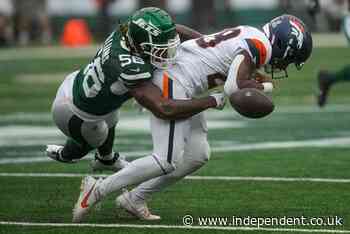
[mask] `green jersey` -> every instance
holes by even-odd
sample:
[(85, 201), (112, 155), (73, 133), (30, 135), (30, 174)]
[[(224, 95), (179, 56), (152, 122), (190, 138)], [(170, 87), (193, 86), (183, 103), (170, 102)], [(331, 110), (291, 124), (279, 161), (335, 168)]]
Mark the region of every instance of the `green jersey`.
[(131, 98), (129, 89), (135, 87), (142, 82), (152, 79), (153, 68), (152, 65), (141, 58), (130, 54), (130, 52), (125, 43), (119, 31), (114, 31), (106, 40), (91, 62), (85, 68), (80, 70), (74, 81), (73, 88), (73, 102), (76, 107), (85, 112), (95, 115), (105, 115), (117, 109), (127, 100)]

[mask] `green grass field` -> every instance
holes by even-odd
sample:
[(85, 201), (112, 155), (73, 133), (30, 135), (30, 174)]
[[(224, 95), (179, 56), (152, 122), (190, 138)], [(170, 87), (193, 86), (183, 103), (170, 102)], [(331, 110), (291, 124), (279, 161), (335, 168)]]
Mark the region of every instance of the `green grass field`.
[[(64, 76), (88, 61), (88, 51), (72, 52), (75, 58), (54, 48), (31, 56), (34, 49), (4, 50), (4, 55), (0, 54), (0, 223), (0, 233), (220, 233), (224, 232), (245, 233), (300, 233), (304, 232), (325, 233), (350, 233), (350, 212), (348, 206), (350, 202), (350, 127), (349, 84), (344, 83), (333, 88), (328, 107), (321, 110), (315, 106), (316, 73), (321, 68), (337, 69), (348, 63), (350, 56), (350, 48), (316, 48), (309, 64), (299, 73), (291, 69), (289, 79), (281, 80), (273, 96), (276, 104), (276, 111), (267, 118), (259, 120), (249, 120), (237, 115), (228, 107), (222, 112), (208, 110), (209, 139), (212, 150), (211, 159), (206, 166), (190, 177), (154, 196), (149, 205), (153, 212), (162, 216), (162, 220), (155, 222), (138, 221), (123, 211), (114, 207), (114, 199), (116, 194), (104, 202), (99, 209), (93, 212), (82, 226), (71, 225), (71, 211), (78, 194), (82, 176), (90, 172), (88, 163), (91, 156), (74, 165), (64, 165), (48, 160), (44, 154), (45, 145), (51, 143), (64, 143), (64, 138), (53, 125), (49, 112), (56, 89)], [(147, 121), (148, 113), (138, 114), (129, 106), (122, 110), (115, 143), (115, 149), (124, 153), (129, 160), (151, 152), (152, 146)], [(323, 225), (319, 226), (307, 225), (275, 225), (262, 227), (222, 225), (200, 226), (198, 218), (203, 216), (238, 217), (319, 217), (324, 219), (337, 216), (343, 219), (342, 226)], [(192, 215), (194, 219), (193, 227), (184, 227), (182, 218), (186, 215)]]

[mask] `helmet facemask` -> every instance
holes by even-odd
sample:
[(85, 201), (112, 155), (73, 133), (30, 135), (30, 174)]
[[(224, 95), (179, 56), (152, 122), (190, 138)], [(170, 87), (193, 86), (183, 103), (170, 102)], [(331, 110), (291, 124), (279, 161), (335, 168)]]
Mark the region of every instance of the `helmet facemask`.
[(271, 74), (271, 78), (274, 79), (279, 79), (288, 78), (288, 73), (286, 68), (282, 69), (281, 67), (280, 69), (278, 64), (279, 64), (284, 61), (280, 61), (280, 59), (275, 59), (275, 60), (270, 63), (272, 64), (269, 64), (265, 65), (264, 69), (266, 73)]
[(148, 7), (149, 8), (144, 8), (138, 11), (129, 19), (128, 26), (128, 31), (127, 35), (130, 46), (134, 49), (134, 53), (148, 61), (154, 66), (161, 69), (166, 69), (175, 62), (176, 54), (176, 50), (180, 43), (180, 39), (176, 31), (176, 25), (172, 20), (168, 13), (158, 8)]
[(178, 35), (176, 35), (175, 38), (168, 40), (168, 43), (164, 44), (155, 44), (151, 42), (145, 42), (140, 45), (142, 49), (144, 54), (148, 55), (150, 59), (150, 63), (156, 67), (162, 69), (166, 69), (168, 68), (175, 63), (175, 61), (177, 53), (177, 49), (180, 44), (180, 39)]

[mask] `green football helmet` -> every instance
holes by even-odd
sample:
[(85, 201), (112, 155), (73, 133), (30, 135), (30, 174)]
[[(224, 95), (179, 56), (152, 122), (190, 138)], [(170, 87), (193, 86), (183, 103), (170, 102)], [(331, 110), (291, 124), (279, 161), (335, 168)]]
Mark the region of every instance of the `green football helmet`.
[(136, 52), (140, 56), (150, 61), (150, 63), (158, 68), (165, 69), (175, 62), (176, 50), (181, 41), (176, 31), (176, 27), (168, 13), (158, 8), (152, 7), (147, 7), (139, 10), (132, 15), (128, 21), (127, 26), (127, 31), (126, 36), (129, 44)]

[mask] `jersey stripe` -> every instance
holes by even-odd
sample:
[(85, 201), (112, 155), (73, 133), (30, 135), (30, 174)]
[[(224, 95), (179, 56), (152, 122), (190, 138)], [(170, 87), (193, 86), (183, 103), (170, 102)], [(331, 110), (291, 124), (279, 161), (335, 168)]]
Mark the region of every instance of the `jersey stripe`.
[(262, 65), (265, 63), (267, 56), (267, 50), (265, 46), (260, 40), (254, 38), (252, 39), (246, 39), (246, 41), (253, 56), (254, 57), (256, 58), (256, 62), (258, 66)]
[(130, 75), (123, 73), (119, 74), (121, 75), (119, 76), (125, 80), (137, 80), (141, 79), (150, 78), (151, 76), (152, 75), (148, 72), (144, 72), (146, 73), (142, 73), (131, 75)]
[[(175, 120), (171, 120), (169, 125), (169, 129), (168, 146), (167, 159), (168, 163), (171, 163), (172, 161), (173, 152), (174, 140), (175, 124)], [(169, 77), (167, 72), (163, 72), (163, 97), (171, 99), (173, 98), (173, 82)]]
[(169, 77), (167, 73), (168, 72), (163, 72), (163, 97), (165, 98), (169, 98)]
[(125, 80), (121, 78), (121, 80), (125, 87), (130, 88), (136, 87), (138, 85), (144, 82), (149, 81), (149, 79), (145, 78), (147, 79), (140, 79), (136, 81), (138, 82), (134, 81)]
[(175, 120), (171, 120), (170, 122), (169, 137), (168, 146), (168, 150), (167, 159), (168, 163), (171, 163), (172, 162), (173, 148), (174, 140), (175, 124)]

